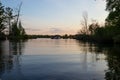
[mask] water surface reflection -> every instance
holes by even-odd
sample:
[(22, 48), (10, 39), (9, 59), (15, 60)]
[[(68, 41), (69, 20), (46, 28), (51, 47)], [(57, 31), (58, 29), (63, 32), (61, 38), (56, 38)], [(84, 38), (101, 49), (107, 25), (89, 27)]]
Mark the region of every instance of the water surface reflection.
[(21, 65), (20, 60), (21, 58), (20, 57), (24, 48), (24, 43), (22, 41), (16, 42), (2, 41), (4, 42), (0, 42), (0, 79), (5, 80), (22, 80), (23, 77), (21, 71)]
[(120, 57), (119, 52), (120, 54), (120, 48), (119, 46), (111, 45), (100, 45), (88, 43), (81, 42), (71, 39), (64, 40), (64, 39), (57, 40), (47, 39), (38, 39), (34, 40), (30, 40), (26, 42), (21, 41), (17, 42), (10, 42), (8, 41), (0, 42), (0, 79), (5, 80), (120, 80), (120, 66), (119, 61), (120, 63)]

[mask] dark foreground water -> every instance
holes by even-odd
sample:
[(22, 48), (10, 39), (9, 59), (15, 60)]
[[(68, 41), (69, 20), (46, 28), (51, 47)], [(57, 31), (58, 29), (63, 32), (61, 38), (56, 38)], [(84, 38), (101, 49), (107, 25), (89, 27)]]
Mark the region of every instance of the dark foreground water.
[(12, 42), (6, 41), (0, 42), (0, 80), (120, 80), (120, 55), (119, 57), (120, 52), (120, 48), (119, 46), (107, 45), (100, 45), (85, 43), (81, 42), (71, 39), (66, 40), (61, 39), (57, 40), (51, 39), (38, 39), (34, 40), (30, 40), (23, 42)]

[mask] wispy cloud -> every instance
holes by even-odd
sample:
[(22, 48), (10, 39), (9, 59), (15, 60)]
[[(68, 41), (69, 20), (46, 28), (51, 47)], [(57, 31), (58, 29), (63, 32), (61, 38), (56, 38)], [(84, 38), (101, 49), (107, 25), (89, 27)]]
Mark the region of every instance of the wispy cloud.
[(59, 28), (50, 28), (49, 31), (53, 33), (60, 33), (65, 31)]
[(41, 31), (41, 29), (31, 28), (25, 28), (25, 30), (32, 31)]

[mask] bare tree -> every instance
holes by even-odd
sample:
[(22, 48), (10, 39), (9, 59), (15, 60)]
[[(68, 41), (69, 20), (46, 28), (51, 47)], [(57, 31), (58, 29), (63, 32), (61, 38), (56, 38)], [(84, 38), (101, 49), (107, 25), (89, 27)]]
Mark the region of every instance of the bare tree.
[(81, 33), (84, 34), (88, 34), (88, 16), (87, 12), (83, 12), (83, 17), (82, 15), (83, 18), (81, 22), (82, 28)]
[(17, 15), (16, 22), (18, 25), (20, 13), (22, 4), (22, 1), (19, 6)]

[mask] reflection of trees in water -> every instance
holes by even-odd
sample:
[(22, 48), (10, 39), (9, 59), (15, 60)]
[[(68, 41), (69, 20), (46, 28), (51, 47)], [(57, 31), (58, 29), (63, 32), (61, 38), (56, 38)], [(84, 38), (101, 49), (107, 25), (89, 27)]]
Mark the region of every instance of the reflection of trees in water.
[(108, 68), (105, 73), (105, 79), (108, 80), (120, 80), (120, 46), (112, 45), (108, 44), (110, 45), (107, 44), (105, 45), (96, 45), (96, 49), (94, 49), (95, 52), (99, 52), (105, 54), (106, 55), (106, 59)]
[[(105, 79), (108, 80), (120, 80), (120, 46), (112, 45), (109, 44), (108, 46), (108, 44), (104, 45), (100, 44), (102, 45), (98, 44), (94, 44), (79, 42), (80, 48), (81, 51), (84, 52), (84, 56), (86, 60), (83, 61), (86, 61), (85, 64), (86, 62), (87, 64), (87, 60), (94, 59), (93, 62), (95, 61), (102, 60), (103, 60), (103, 59), (107, 61), (107, 64), (108, 68), (109, 69), (105, 70)], [(101, 58), (100, 55), (105, 55), (105, 57), (102, 56)], [(90, 57), (91, 56), (91, 58), (88, 59), (88, 56)], [(92, 55), (88, 55), (89, 53)]]
[(101, 46), (97, 47), (99, 46), (96, 44), (85, 42), (78, 41), (80, 47), (80, 51), (84, 54), (84, 58), (86, 62), (88, 59), (88, 61), (92, 60), (92, 62), (95, 62), (99, 60), (105, 60), (106, 58), (105, 57), (105, 53), (103, 47), (99, 47)]
[(5, 66), (3, 58), (3, 51), (2, 46), (2, 42), (0, 42), (0, 79), (1, 77), (1, 76), (5, 69)]
[(108, 68), (105, 73), (105, 79), (108, 80), (120, 80), (120, 46), (116, 45), (118, 46), (114, 45), (109, 45), (111, 44), (107, 45), (109, 44), (105, 45), (98, 45), (94, 46), (97, 48), (91, 49), (89, 50), (92, 52), (101, 53), (106, 55), (106, 59)]
[(106, 78), (105, 76), (106, 80), (120, 80), (120, 46), (115, 46), (111, 49), (110, 47), (107, 51), (108, 51), (107, 54), (108, 68), (108, 70), (106, 70)]
[(100, 50), (98, 46), (97, 48), (97, 45), (92, 43), (84, 42), (79, 41), (78, 43), (80, 48), (80, 52), (81, 50), (80, 55), (80, 61), (81, 61), (83, 65), (80, 65), (84, 67), (82, 68), (87, 71), (86, 72), (90, 70), (91, 69), (97, 68), (95, 67), (99, 65), (100, 62), (100, 65), (102, 61), (105, 61), (106, 57), (104, 53), (104, 51)]
[(17, 72), (17, 74), (21, 74), (20, 70), (21, 72), (20, 67), (20, 55), (22, 54), (24, 47), (24, 42), (21, 41), (17, 42), (13, 42), (5, 41), (1, 43), (0, 44), (0, 79), (1, 77), (4, 78), (6, 80), (9, 78), (9, 79), (13, 79), (10, 77), (10, 73), (11, 75), (14, 71), (15, 75)]

